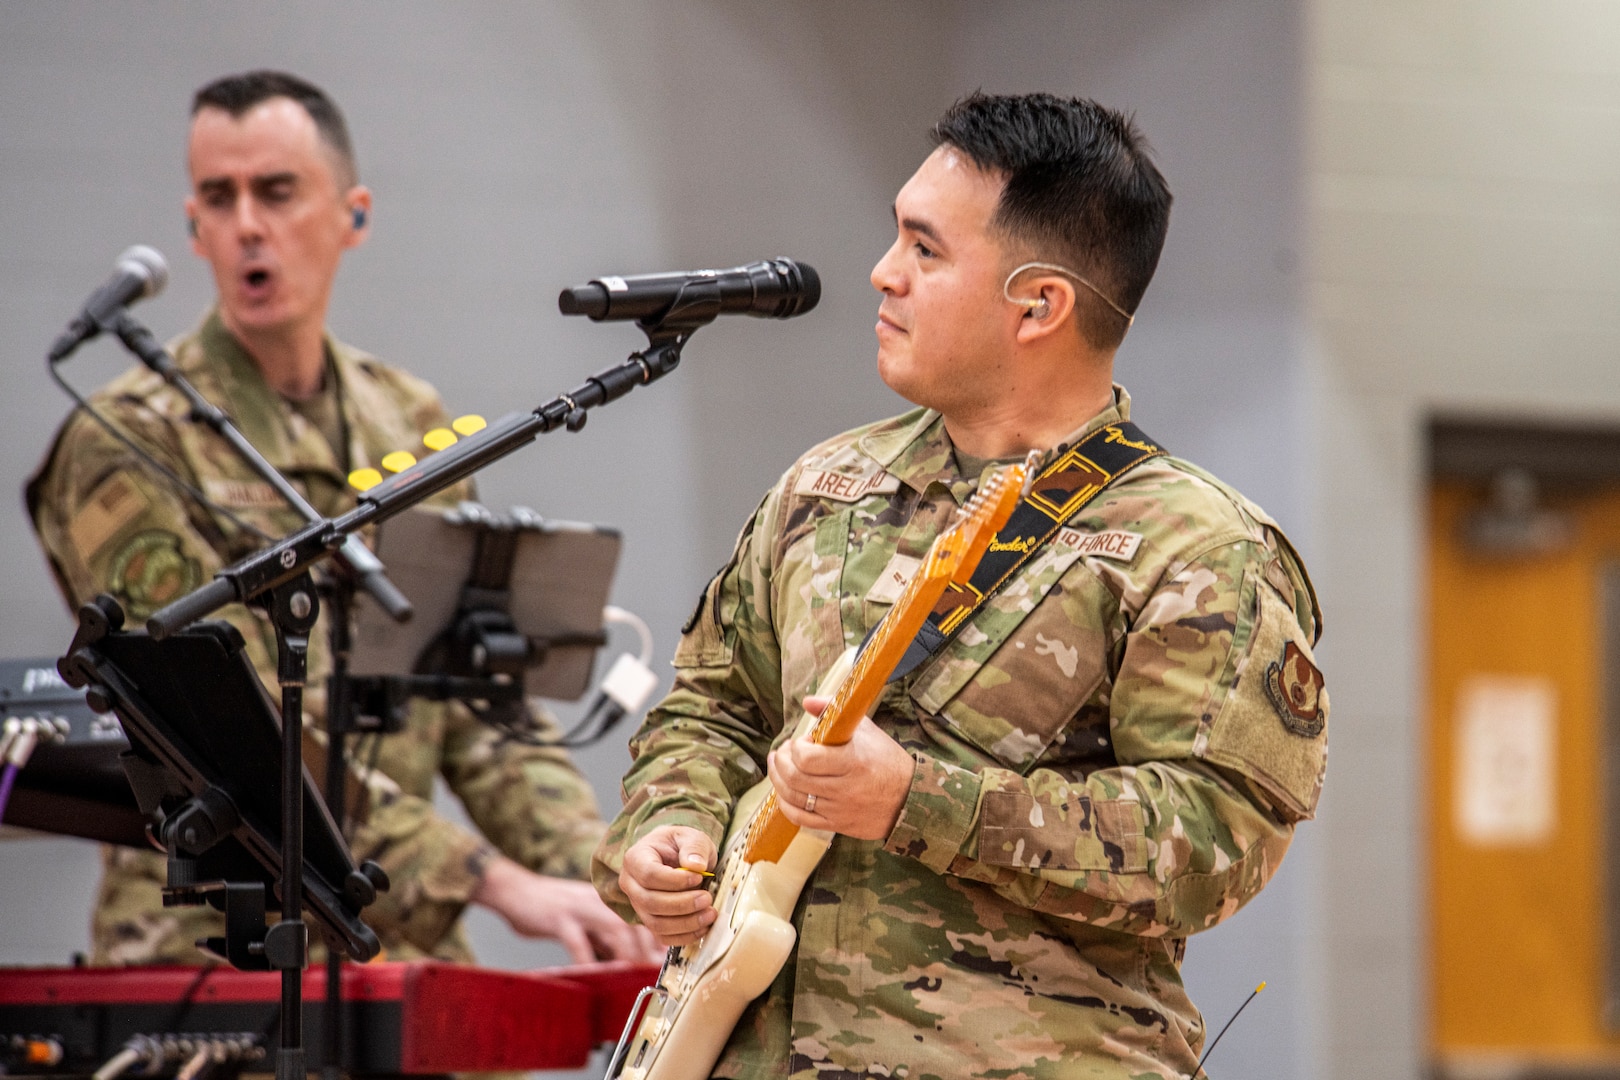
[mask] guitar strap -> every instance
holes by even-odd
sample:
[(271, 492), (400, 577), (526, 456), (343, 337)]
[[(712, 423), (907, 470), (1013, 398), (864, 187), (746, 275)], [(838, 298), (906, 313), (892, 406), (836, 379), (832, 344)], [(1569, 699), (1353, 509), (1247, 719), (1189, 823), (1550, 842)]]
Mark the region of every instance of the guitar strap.
[(1041, 470), (1005, 525), (995, 536), (967, 584), (950, 583), (889, 678), (889, 682), (900, 679), (937, 654), (986, 599), (995, 594), (1068, 521), (1120, 477), (1151, 458), (1168, 453), (1130, 421), (1100, 427)]

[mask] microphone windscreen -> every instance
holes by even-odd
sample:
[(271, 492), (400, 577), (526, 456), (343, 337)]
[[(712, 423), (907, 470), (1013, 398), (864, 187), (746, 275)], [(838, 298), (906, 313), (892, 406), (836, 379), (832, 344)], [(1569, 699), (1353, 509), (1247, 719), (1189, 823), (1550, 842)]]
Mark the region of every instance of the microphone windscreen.
[(562, 290), (558, 299), (559, 312), (565, 315), (585, 315), (596, 318), (606, 313), (608, 296), (606, 288), (595, 281), (587, 284)]
[(795, 314), (804, 314), (814, 309), (817, 305), (821, 296), (821, 284), (819, 275), (812, 265), (801, 262), (794, 262), (801, 274), (803, 287), (803, 297), (801, 305), (796, 309)]
[(116, 265), (119, 270), (128, 270), (145, 280), (142, 296), (151, 298), (162, 292), (168, 282), (168, 267), (162, 254), (155, 249), (145, 245), (133, 245), (121, 254)]

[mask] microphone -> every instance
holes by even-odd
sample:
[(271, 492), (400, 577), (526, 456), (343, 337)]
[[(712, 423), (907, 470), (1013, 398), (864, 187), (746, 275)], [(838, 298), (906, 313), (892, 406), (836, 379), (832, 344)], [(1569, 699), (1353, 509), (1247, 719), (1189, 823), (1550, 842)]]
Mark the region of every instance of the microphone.
[(84, 342), (94, 337), (124, 308), (140, 299), (157, 295), (167, 285), (168, 269), (162, 254), (149, 246), (136, 245), (127, 249), (118, 259), (113, 276), (89, 297), (80, 312), (56, 340), (48, 353), (49, 360), (54, 363), (66, 358)]
[(649, 325), (657, 324), (678, 307), (689, 308), (702, 304), (717, 313), (736, 313), (768, 318), (789, 318), (811, 311), (819, 301), (821, 289), (819, 276), (812, 266), (786, 258), (778, 258), (723, 270), (705, 270), (626, 276), (607, 276), (561, 291), (558, 308), (565, 315), (585, 315), (596, 321), (638, 320)]

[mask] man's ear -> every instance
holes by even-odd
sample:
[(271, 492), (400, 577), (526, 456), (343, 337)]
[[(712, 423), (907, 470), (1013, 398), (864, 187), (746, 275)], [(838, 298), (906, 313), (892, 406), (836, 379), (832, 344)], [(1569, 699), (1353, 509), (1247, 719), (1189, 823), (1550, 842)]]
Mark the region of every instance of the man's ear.
[(344, 199), (349, 219), (350, 228), (344, 244), (345, 248), (354, 248), (363, 243), (369, 232), (373, 204), (371, 191), (366, 186), (357, 184), (346, 191)]
[(1076, 308), (1077, 297), (1074, 285), (1064, 275), (1044, 274), (1037, 276), (1027, 276), (1020, 284), (1018, 302), (1025, 305), (1026, 309), (1018, 324), (1017, 339), (1020, 344), (1032, 344), (1066, 327), (1072, 332), (1077, 313)]
[(184, 201), (184, 213), (187, 224), (190, 247), (194, 254), (204, 258), (198, 235), (198, 217), (197, 198), (193, 195), (188, 195)]

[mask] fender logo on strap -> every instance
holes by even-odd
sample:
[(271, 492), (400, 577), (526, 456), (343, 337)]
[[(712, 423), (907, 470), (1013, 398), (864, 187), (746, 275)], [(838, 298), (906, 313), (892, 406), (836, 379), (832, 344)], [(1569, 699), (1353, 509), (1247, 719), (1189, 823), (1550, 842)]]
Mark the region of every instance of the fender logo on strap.
[(1107, 434), (1105, 442), (1112, 444), (1118, 444), (1130, 448), (1148, 452), (1158, 452), (1163, 453), (1161, 449), (1147, 442), (1139, 441), (1134, 441), (1128, 438), (1121, 427), (1111, 425), (1103, 429)]
[[(1116, 480), (1149, 459), (1168, 453), (1133, 424), (1127, 421), (1098, 428), (1042, 470), (1004, 527), (995, 536), (969, 582), (953, 582), (943, 593), (893, 673), (891, 681), (909, 673), (936, 654), (982, 603), (1015, 575), (1079, 511)], [(1092, 541), (1097, 550), (1085, 552), (1131, 558), (1141, 538), (1131, 533), (1107, 533)]]
[(1042, 512), (1053, 522), (1062, 523), (1099, 492), (1112, 478), (1109, 472), (1088, 458), (1076, 448), (1068, 451), (1038, 477), (1024, 503)]

